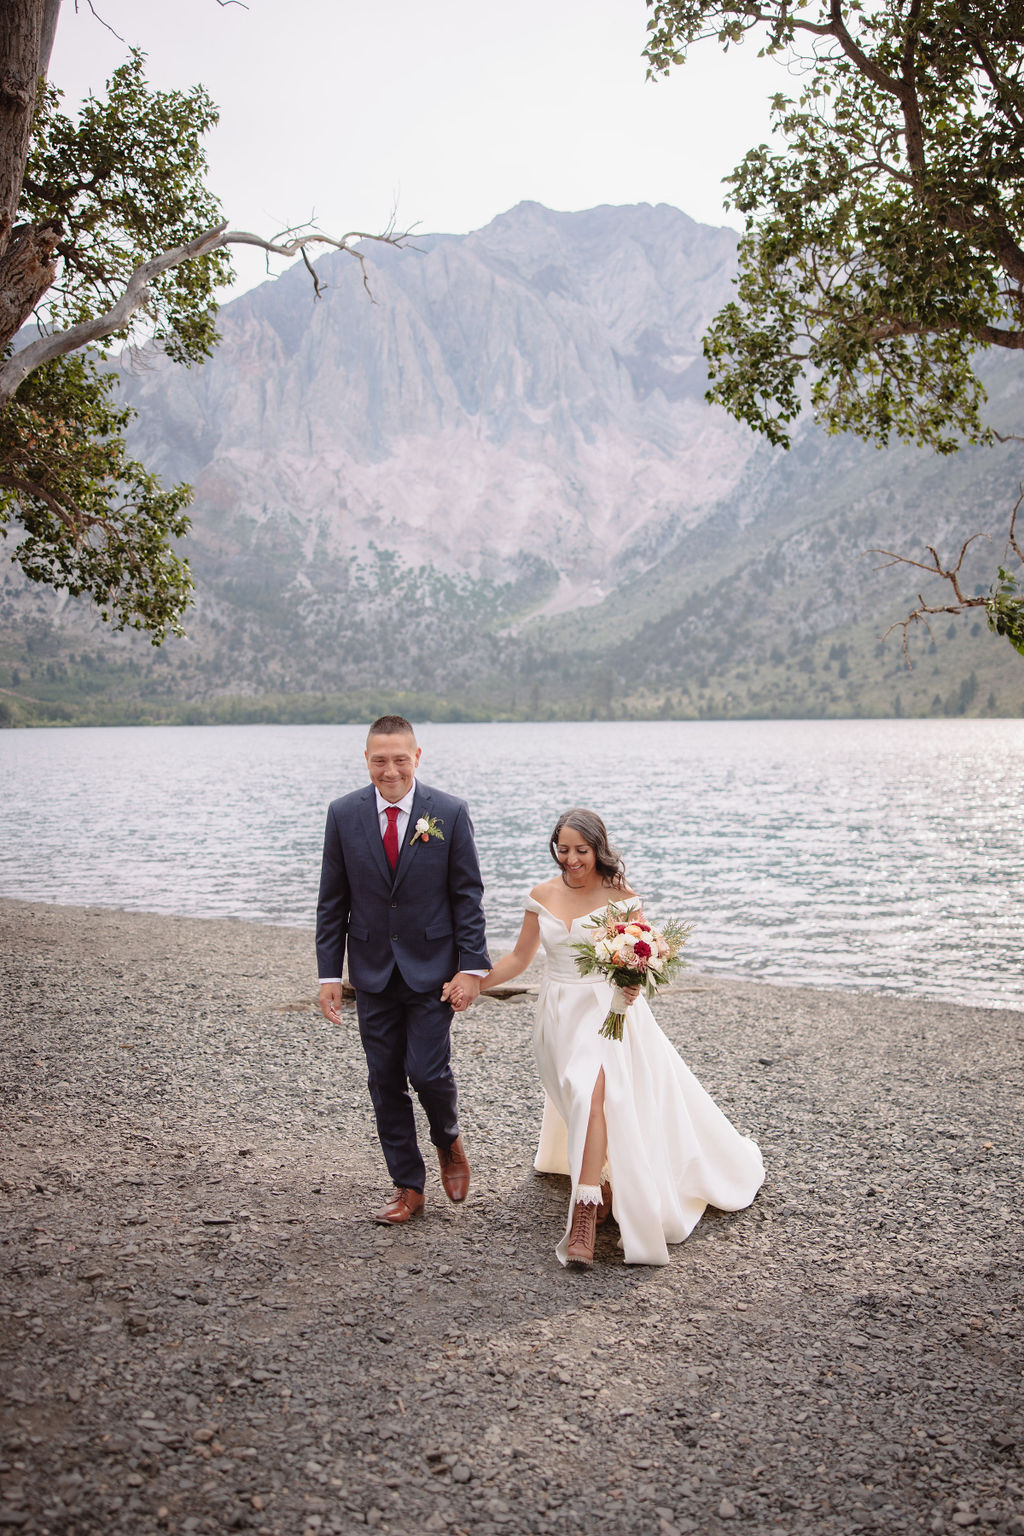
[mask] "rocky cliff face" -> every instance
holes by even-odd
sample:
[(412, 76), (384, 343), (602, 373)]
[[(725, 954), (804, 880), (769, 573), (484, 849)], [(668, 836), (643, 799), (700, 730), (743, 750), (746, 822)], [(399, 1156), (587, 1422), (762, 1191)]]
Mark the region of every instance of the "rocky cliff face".
[(753, 447), (750, 435), (702, 402), (701, 330), (728, 293), (736, 240), (731, 231), (704, 228), (671, 207), (602, 208), (570, 216), (525, 203), (468, 238), (430, 237), (414, 249), (369, 251), (374, 304), (368, 303), (353, 261), (337, 254), (320, 264), (330, 292), (314, 306), (308, 276), (295, 270), (228, 305), (222, 313), (222, 344), (208, 365), (188, 373), (161, 364), (125, 383), (142, 414), (134, 446), (168, 478), (189, 480), (195, 487), (197, 536), (213, 554), (266, 542), (273, 547), (286, 527), (299, 564), (317, 581), (309, 562), (343, 560), (372, 544), (397, 552), (406, 565), (426, 564), (504, 580), (535, 558), (552, 565), (563, 606), (606, 588), (621, 568), (656, 556), (667, 529), (691, 527), (734, 483)]

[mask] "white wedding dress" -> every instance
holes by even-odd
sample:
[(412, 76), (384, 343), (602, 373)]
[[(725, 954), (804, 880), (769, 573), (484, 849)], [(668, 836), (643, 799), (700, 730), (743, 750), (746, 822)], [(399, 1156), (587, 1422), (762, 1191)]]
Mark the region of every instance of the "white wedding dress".
[(579, 977), (572, 945), (585, 939), (587, 916), (575, 919), (570, 927), (530, 896), (525, 907), (537, 915), (547, 963), (540, 987), (533, 1046), (547, 1099), (534, 1167), (540, 1172), (570, 1175), (572, 1190), (565, 1232), (555, 1251), (564, 1265), (592, 1098), (600, 1068), (605, 1072), (605, 1112), (613, 1209), (627, 1263), (660, 1265), (668, 1262), (667, 1244), (683, 1241), (695, 1227), (707, 1205), (732, 1212), (750, 1205), (765, 1176), (759, 1147), (736, 1130), (693, 1075), (659, 1027), (643, 996), (626, 1011), (623, 1041), (604, 1039), (599, 1032), (610, 1007), (612, 989), (606, 981)]

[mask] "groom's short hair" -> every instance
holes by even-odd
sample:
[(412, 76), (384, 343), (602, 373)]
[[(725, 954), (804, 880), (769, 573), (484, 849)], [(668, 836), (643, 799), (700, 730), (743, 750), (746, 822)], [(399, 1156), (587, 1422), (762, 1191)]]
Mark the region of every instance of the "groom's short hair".
[(377, 735), (410, 735), (415, 741), (415, 730), (411, 723), (403, 717), (393, 714), (380, 716), (369, 728), (367, 738)]

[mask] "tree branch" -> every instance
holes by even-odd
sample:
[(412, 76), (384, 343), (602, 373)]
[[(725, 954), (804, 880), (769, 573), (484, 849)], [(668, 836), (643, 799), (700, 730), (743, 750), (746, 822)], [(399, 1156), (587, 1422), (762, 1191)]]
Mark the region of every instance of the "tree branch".
[(830, 0), (830, 23), (825, 30), (835, 37), (843, 51), (863, 75), (889, 94), (895, 96), (904, 106), (913, 95), (907, 91), (906, 83), (887, 74), (857, 43), (847, 28), (843, 17), (841, 0)]
[(0, 472), (0, 488), (11, 490), (37, 499), (43, 502), (68, 529), (77, 544), (80, 540), (84, 528), (93, 525), (100, 520), (81, 513), (76, 507), (72, 513), (39, 484), (5, 472)]
[(963, 207), (956, 208), (948, 206), (939, 210), (943, 222), (952, 232), (969, 236), (981, 232), (992, 236), (997, 260), (1007, 275), (1019, 283), (1024, 282), (1024, 251), (1007, 226), (1004, 218), (980, 215)]
[[(117, 33), (113, 26), (109, 23), (98, 13), (92, 0), (86, 0), (88, 8), (93, 16), (98, 22), (115, 36), (123, 44), (125, 40), (121, 35)], [(75, 0), (75, 10), (77, 15), (79, 9), (79, 0)]]
[[(787, 14), (786, 20), (788, 25), (795, 29), (805, 31), (816, 36), (825, 36), (834, 35), (832, 23), (815, 23), (794, 15)], [(776, 22), (777, 18), (772, 12), (755, 7), (751, 7), (746, 13), (750, 19), (747, 31), (754, 25), (760, 23), (771, 25)]]
[(995, 346), (1010, 350), (1024, 350), (1024, 331), (1004, 329), (984, 324), (968, 324), (955, 320), (930, 319), (926, 322), (916, 322), (904, 321), (894, 317), (884, 324), (870, 327), (863, 332), (866, 339), (873, 341), (882, 341), (898, 336), (923, 336), (952, 332), (959, 332), (969, 336), (981, 344)]
[[(887, 550), (875, 548), (869, 549), (866, 553), (883, 555), (887, 557), (886, 563), (875, 569), (885, 569), (897, 564), (906, 564), (939, 576), (951, 584), (958, 601), (963, 606), (974, 606), (985, 599), (974, 599), (965, 597), (960, 588), (958, 578), (967, 549), (977, 539), (982, 537), (989, 538), (987, 534), (980, 532), (969, 537), (963, 544), (956, 564), (948, 569), (943, 567), (936, 550), (931, 546), (926, 546), (928, 552), (932, 557), (932, 564), (927, 564)], [(948, 610), (944, 608), (935, 609), (925, 608), (926, 612), (943, 612)]]
[(925, 136), (918, 96), (916, 73), (916, 57), (919, 34), (920, 0), (911, 0), (906, 26), (901, 62), (901, 74), (904, 92), (900, 97), (905, 129), (905, 146), (907, 159), (918, 195), (934, 208), (937, 200), (933, 193), (930, 197), (926, 189), (926, 173)]
[(1019, 132), (1024, 132), (1024, 119), (1015, 109), (1005, 78), (1001, 77), (990, 52), (979, 33), (964, 26), (961, 21), (959, 29), (974, 51), (984, 72), (999, 100), (1002, 111)]
[[(364, 254), (350, 242), (372, 241), (403, 249), (412, 231), (395, 232), (390, 226), (382, 235), (352, 230), (337, 238), (318, 232), (303, 233), (288, 239), (267, 239), (246, 231), (229, 231), (223, 223), (204, 231), (188, 243), (165, 251), (136, 268), (119, 298), (104, 313), (69, 328), (39, 338), (0, 364), (0, 410), (9, 402), (28, 374), (47, 362), (124, 330), (133, 315), (146, 304), (151, 283), (166, 270), (231, 245), (252, 245), (285, 258), (301, 255), (312, 272), (306, 248), (317, 243), (349, 254), (360, 263), (363, 285), (372, 299)], [(314, 296), (319, 298), (323, 286), (314, 272)]]
[(1024, 500), (1024, 488), (1023, 486), (1013, 509), (1008, 535), (1008, 544), (1013, 550), (1021, 564), (1024, 565), (1024, 551), (1017, 539), (1015, 529), (1018, 512)]
[[(908, 633), (910, 625), (921, 622), (929, 632), (928, 616), (947, 614), (957, 616), (972, 608), (990, 608), (993, 596), (992, 591), (974, 596), (965, 596), (960, 585), (959, 576), (966, 553), (971, 544), (978, 538), (991, 539), (988, 534), (979, 531), (963, 542), (956, 564), (945, 568), (934, 546), (926, 546), (932, 562), (926, 563), (885, 549), (871, 548), (866, 553), (886, 556), (885, 563), (876, 568), (880, 570), (899, 564), (905, 564), (945, 580), (952, 588), (956, 602), (943, 605), (931, 605), (919, 592), (917, 605), (903, 620), (894, 622), (881, 637), (883, 641), (896, 629), (901, 629), (904, 658), (909, 669), (911, 665), (908, 650)], [(1012, 510), (1008, 534), (1008, 545), (1024, 566), (1024, 551), (1016, 535), (1016, 522), (1018, 513), (1024, 501), (1024, 485)]]

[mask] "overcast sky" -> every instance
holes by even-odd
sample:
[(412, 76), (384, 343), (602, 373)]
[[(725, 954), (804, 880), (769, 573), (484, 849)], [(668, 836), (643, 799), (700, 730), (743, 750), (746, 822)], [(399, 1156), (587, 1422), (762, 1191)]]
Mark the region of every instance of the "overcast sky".
[[(312, 216), (329, 232), (382, 229), (396, 205), (399, 223), (430, 231), (468, 232), (526, 198), (563, 211), (635, 202), (670, 202), (704, 223), (738, 225), (722, 208), (722, 180), (748, 148), (768, 137), (768, 96), (791, 85), (782, 67), (745, 46), (724, 56), (715, 43), (702, 44), (673, 76), (648, 83), (642, 54), (648, 13), (643, 0), (520, 0), (514, 5), (469, 0), (249, 0), (248, 7), (209, 0), (91, 0), (95, 10), (125, 41), (120, 41), (90, 12), (88, 0), (65, 0), (49, 75), (72, 107), (90, 87), (98, 92), (131, 43), (146, 50), (151, 83), (167, 89), (203, 82), (221, 109), (220, 125), (209, 138), (210, 181), (232, 225), (267, 234)], [(237, 256), (242, 288), (265, 275), (261, 256)]]

